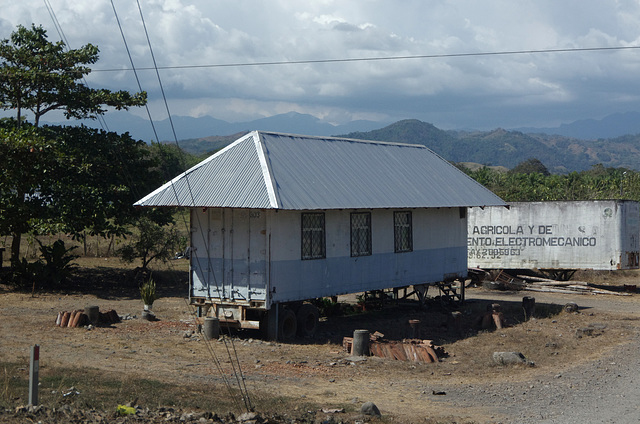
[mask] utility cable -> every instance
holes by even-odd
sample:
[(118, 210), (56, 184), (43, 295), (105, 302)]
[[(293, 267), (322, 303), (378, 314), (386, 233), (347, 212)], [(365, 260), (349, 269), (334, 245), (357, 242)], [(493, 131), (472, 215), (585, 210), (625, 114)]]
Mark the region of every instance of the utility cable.
[[(162, 70), (179, 69), (213, 68), (236, 67), (245, 67), (287, 65), (312, 64), (333, 63), (363, 62), (423, 59), (455, 58), (466, 57), (519, 55), (530, 54), (557, 53), (592, 52), (633, 50), (640, 49), (640, 46), (619, 46), (615, 47), (597, 47), (550, 49), (528, 50), (497, 51), (493, 52), (476, 52), (441, 54), (430, 54), (395, 56), (367, 57), (359, 58), (318, 59), (302, 60), (278, 61), (250, 62), (241, 62), (221, 64), (183, 65), (162, 66), (157, 68)], [(108, 68), (104, 69), (96, 69), (95, 72), (112, 72), (132, 70), (125, 68)], [(137, 70), (152, 70), (156, 68), (144, 67)]]
[[(235, 354), (235, 363), (225, 339), (225, 345), (230, 362), (237, 380), (238, 385), (247, 409), (251, 410), (252, 408), (241, 367), (240, 366), (239, 359), (232, 339), (230, 337), (233, 350)], [(180, 147), (178, 141), (175, 129), (162, 83), (157, 67), (157, 63), (155, 57), (149, 37), (144, 17), (139, 1), (137, 1), (138, 8), (152, 58), (166, 109), (168, 115), (174, 138), (175, 143), (178, 148)], [(202, 225), (199, 224), (209, 264), (210, 269), (213, 269), (209, 252), (209, 247), (202, 230)], [(189, 182), (188, 175), (184, 175), (189, 194), (192, 200), (192, 206), (194, 206), (195, 202), (192, 190)], [(172, 179), (171, 184), (176, 200), (178, 200), (178, 195)], [(214, 281), (218, 292), (220, 291), (214, 274)], [(113, 9), (117, 17), (117, 12), (112, 0)], [(129, 53), (130, 61), (134, 67), (133, 62)], [(200, 222), (200, 217), (196, 214), (196, 218)], [(200, 267), (198, 256), (196, 259)], [(235, 369), (237, 364), (238, 370)]]
[[(43, 0), (49, 14), (52, 20), (54, 26), (61, 40), (63, 41), (65, 49), (68, 52), (70, 48), (70, 45), (58, 20), (54, 10), (49, 1), (50, 0)], [(104, 116), (97, 114), (96, 118), (103, 130), (108, 132), (109, 129)], [(84, 75), (82, 77), (84, 84), (88, 87), (89, 85)]]
[[(231, 350), (225, 340), (225, 347), (235, 376), (246, 407), (249, 412), (252, 408), (246, 385), (233, 339), (230, 336)], [(179, 144), (165, 92), (159, 72), (147, 29), (146, 24), (139, 0), (136, 0), (142, 23), (156, 74), (166, 110), (176, 145), (179, 149)], [(217, 280), (214, 273), (208, 244), (206, 241), (200, 219), (196, 213), (199, 224), (200, 231), (207, 256), (208, 265), (216, 287), (219, 293), (220, 292)], [(185, 180), (193, 206), (195, 206), (195, 200), (189, 180), (188, 175), (185, 175)], [(232, 356), (232, 349), (235, 360)]]
[[(113, 0), (111, 0), (111, 3), (117, 23), (119, 27), (128, 56), (140, 91), (142, 91), (142, 88), (134, 62), (128, 46), (124, 32)], [(212, 359), (222, 378), (224, 384), (228, 391), (230, 396), (234, 401), (236, 400), (230, 383), (223, 372), (221, 362), (214, 352)], [(145, 105), (152, 128), (157, 141), (159, 142), (159, 138), (149, 109), (147, 105)], [(179, 197), (173, 183), (170, 183), (175, 195), (177, 199)], [(183, 217), (185, 226), (188, 231), (189, 227), (186, 222), (186, 218)], [(176, 145), (177, 143), (177, 137), (176, 139)]]
[[(232, 386), (223, 369), (221, 361), (218, 357), (215, 351), (211, 345), (211, 341), (205, 339), (205, 345), (210, 356), (214, 359), (214, 363), (216, 368), (222, 379), (229, 393), (230, 397), (238, 409), (242, 408), (236, 397), (233, 392)], [(190, 304), (184, 298), (187, 308), (193, 311)]]
[(49, 14), (53, 22), (54, 26), (58, 33), (60, 38), (65, 44), (67, 46), (69, 45), (68, 41), (66, 38), (58, 21), (54, 11), (48, 0), (43, 0)]
[[(111, 3), (114, 13), (125, 47), (134, 75), (140, 92), (143, 92), (142, 87), (138, 75), (136, 66), (134, 64), (131, 53), (128, 46), (124, 32), (117, 13), (113, 0), (111, 0)], [(145, 103), (145, 107), (156, 141), (156, 142), (160, 142), (153, 120), (151, 116), (150, 110), (147, 103)]]
[[(69, 52), (71, 47), (65, 35), (61, 25), (49, 0), (43, 0), (55, 27), (61, 40), (63, 41), (65, 50)], [(136, 198), (140, 198), (140, 194), (137, 187), (133, 182), (133, 180), (128, 172), (124, 172), (123, 175), (132, 193)], [(103, 131), (110, 132), (108, 125), (104, 116), (97, 113), (96, 118), (100, 125)], [(114, 148), (113, 152), (125, 169), (123, 157), (118, 148)], [(82, 79), (86, 87), (89, 87), (88, 82), (83, 74)], [(84, 234), (83, 237), (87, 237)]]

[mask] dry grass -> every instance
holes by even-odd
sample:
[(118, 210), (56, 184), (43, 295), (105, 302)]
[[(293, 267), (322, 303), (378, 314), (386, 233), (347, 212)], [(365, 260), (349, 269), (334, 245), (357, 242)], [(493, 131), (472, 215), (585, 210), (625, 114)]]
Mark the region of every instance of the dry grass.
[[(204, 383), (194, 384), (174, 384), (151, 378), (140, 378), (125, 372), (107, 372), (97, 369), (44, 366), (40, 371), (39, 404), (54, 408), (67, 405), (83, 409), (96, 409), (104, 411), (115, 411), (117, 406), (129, 403), (152, 409), (163, 407), (194, 411), (242, 411), (245, 406), (235, 389), (228, 390), (218, 385)], [(0, 407), (10, 408), (27, 403), (28, 384), (28, 360), (27, 363), (0, 363), (0, 370), (3, 374)], [(251, 404), (258, 410), (266, 414), (278, 412), (283, 407), (298, 410), (302, 407), (314, 410), (318, 410), (318, 405), (303, 403), (292, 408), (293, 400), (264, 393), (252, 393)]]

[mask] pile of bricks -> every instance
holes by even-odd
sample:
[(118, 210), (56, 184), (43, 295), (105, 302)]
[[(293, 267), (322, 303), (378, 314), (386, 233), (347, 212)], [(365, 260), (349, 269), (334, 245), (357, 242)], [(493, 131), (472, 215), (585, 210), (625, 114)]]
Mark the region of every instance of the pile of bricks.
[(106, 312), (98, 312), (97, 322), (91, 322), (87, 313), (83, 310), (75, 310), (73, 311), (64, 311), (58, 312), (55, 322), (55, 326), (74, 328), (83, 327), (90, 324), (112, 324), (120, 322), (120, 318), (115, 310), (109, 310)]

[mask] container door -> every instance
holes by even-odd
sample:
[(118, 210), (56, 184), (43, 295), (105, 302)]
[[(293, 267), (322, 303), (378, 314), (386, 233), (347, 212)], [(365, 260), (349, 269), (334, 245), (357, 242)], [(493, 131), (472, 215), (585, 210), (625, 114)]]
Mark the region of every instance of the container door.
[(208, 213), (199, 209), (191, 209), (191, 215), (190, 219), (191, 223), (190, 236), (191, 238), (190, 243), (191, 249), (189, 258), (190, 262), (190, 274), (191, 296), (200, 297), (209, 297), (209, 282), (210, 278), (208, 265), (207, 250), (209, 227)]
[(267, 284), (267, 249), (266, 212), (259, 210), (253, 210), (249, 212), (250, 245), (249, 254), (249, 288), (247, 294), (248, 300), (266, 300)]
[(222, 286), (224, 298), (235, 301), (242, 302), (254, 300), (264, 300), (266, 289), (266, 224), (265, 212), (258, 210), (234, 209), (226, 209), (223, 214), (223, 225), (224, 279)]
[(191, 295), (196, 297), (217, 298), (224, 297), (223, 287), (222, 283), (224, 276), (225, 265), (223, 256), (224, 252), (223, 209), (209, 209), (205, 210), (194, 208), (191, 211), (191, 248), (190, 263), (191, 285)]

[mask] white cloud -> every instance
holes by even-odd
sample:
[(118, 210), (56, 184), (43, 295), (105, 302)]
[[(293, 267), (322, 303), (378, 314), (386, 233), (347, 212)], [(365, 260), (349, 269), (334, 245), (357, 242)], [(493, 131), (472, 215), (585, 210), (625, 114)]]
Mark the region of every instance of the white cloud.
[[(640, 3), (631, 0), (588, 2), (575, 0), (557, 1), (468, 0), (425, 2), (419, 0), (317, 1), (193, 0), (152, 0), (140, 2), (158, 66), (222, 65), (267, 62), (513, 51), (570, 48), (630, 46), (640, 42)], [(467, 126), (483, 118), (486, 127), (509, 126), (510, 121), (530, 125), (556, 119), (558, 112), (546, 112), (544, 104), (564, 105), (568, 117), (590, 118), (583, 113), (640, 110), (634, 97), (624, 93), (640, 92), (636, 77), (640, 63), (640, 51), (551, 53), (307, 64), (162, 69), (162, 81), (170, 103), (180, 106), (175, 109), (198, 117), (206, 113), (221, 119), (233, 120), (296, 111), (338, 122), (348, 117), (417, 118)], [(110, 1), (49, 0), (72, 48), (91, 42), (102, 49), (98, 69), (122, 69), (130, 66)], [(17, 25), (42, 24), (49, 32), (50, 40), (59, 38), (49, 15), (39, 0), (25, 0), (4, 6), (0, 24), (0, 38), (7, 38)], [(113, 0), (136, 67), (151, 67), (152, 61), (136, 2)], [(93, 72), (89, 82), (100, 86), (138, 91), (133, 74), (129, 72)], [(139, 76), (153, 103), (161, 101), (155, 71), (140, 71)], [(599, 101), (593, 93), (611, 93)]]

